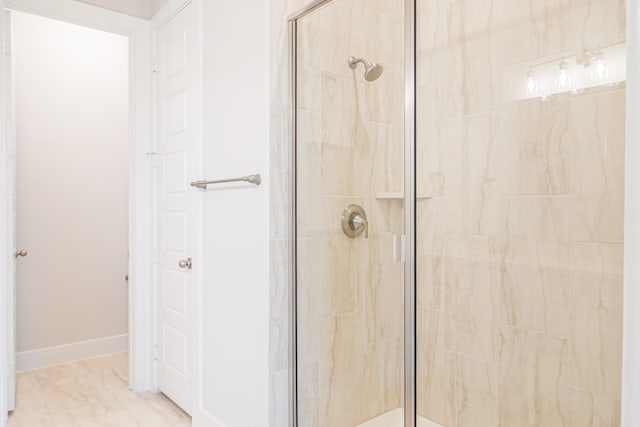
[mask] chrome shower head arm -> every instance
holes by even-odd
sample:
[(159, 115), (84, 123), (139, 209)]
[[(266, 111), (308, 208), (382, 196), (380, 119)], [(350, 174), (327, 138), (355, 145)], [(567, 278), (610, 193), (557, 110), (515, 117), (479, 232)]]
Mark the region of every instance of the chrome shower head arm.
[(367, 66), (367, 62), (366, 60), (362, 58), (359, 58), (352, 56), (349, 59), (348, 64), (351, 69), (354, 70), (356, 69), (359, 63), (361, 63), (366, 66)]

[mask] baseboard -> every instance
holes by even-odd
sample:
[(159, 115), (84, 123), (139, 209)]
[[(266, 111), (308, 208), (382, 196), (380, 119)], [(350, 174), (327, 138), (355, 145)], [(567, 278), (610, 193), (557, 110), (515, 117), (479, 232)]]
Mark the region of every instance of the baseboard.
[(120, 352), (127, 351), (128, 347), (128, 334), (125, 334), (93, 340), (74, 343), (25, 352), (17, 353), (16, 358), (17, 372), (23, 372), (73, 362), (81, 360), (94, 358)]

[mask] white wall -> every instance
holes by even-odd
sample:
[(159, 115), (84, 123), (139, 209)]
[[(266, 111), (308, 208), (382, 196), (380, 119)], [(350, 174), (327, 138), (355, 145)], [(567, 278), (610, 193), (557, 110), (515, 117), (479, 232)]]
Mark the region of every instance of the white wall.
[(127, 333), (127, 285), (128, 203), (128, 40), (124, 37), (13, 11), (13, 48), (15, 83), (17, 151), (17, 246), (29, 250), (29, 255), (18, 262), (18, 316), (17, 323), (18, 353)]
[(152, 4), (158, 3), (159, 0), (75, 0), (80, 2), (94, 5), (100, 7), (142, 18), (149, 19), (152, 15)]
[(204, 194), (203, 231), (203, 323), (205, 327), (202, 353), (203, 407), (224, 425), (230, 427), (265, 427), (268, 422), (269, 246), (269, 139), (267, 0), (228, 1), (224, 2), (203, 0), (204, 29), (203, 168), (205, 178), (230, 177), (261, 172), (264, 182), (260, 187), (244, 185), (222, 190), (211, 189)]

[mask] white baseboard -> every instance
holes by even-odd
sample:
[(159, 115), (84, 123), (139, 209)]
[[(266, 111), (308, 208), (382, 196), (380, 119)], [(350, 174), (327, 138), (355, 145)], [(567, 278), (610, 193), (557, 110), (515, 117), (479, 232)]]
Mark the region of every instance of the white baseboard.
[(127, 351), (128, 347), (128, 334), (124, 334), (93, 340), (74, 343), (53, 347), (36, 350), (17, 353), (16, 358), (17, 372), (23, 372), (83, 360), (120, 352)]

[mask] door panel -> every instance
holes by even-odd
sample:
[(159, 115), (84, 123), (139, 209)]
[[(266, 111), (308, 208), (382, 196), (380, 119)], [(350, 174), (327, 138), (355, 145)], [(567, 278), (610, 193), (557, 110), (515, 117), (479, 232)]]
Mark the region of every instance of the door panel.
[(158, 148), (159, 161), (158, 190), (158, 344), (159, 348), (158, 375), (159, 389), (187, 412), (191, 412), (193, 371), (191, 362), (193, 345), (193, 275), (190, 266), (180, 266), (180, 262), (188, 260), (193, 256), (193, 194), (188, 183), (194, 178), (194, 151), (196, 135), (191, 117), (195, 108), (193, 51), (195, 38), (192, 29), (193, 6), (189, 5), (157, 31), (157, 45), (160, 62), (157, 76)]
[(625, 138), (625, 17), (624, 0), (462, 1), (421, 0), (417, 2), (416, 183), (418, 194), (432, 194), (432, 199), (417, 203), (416, 261), (417, 265), (417, 410), (419, 417), (444, 426), (619, 426), (622, 346)]
[[(296, 194), (297, 382), (298, 426), (353, 427), (373, 424), (397, 427), (403, 418), (404, 302), (404, 266), (397, 248), (405, 228), (404, 192), (403, 39), (403, 1), (389, 0), (376, 5), (360, 0), (334, 1), (299, 19), (296, 25)], [(363, 61), (350, 61), (350, 57), (362, 57)]]

